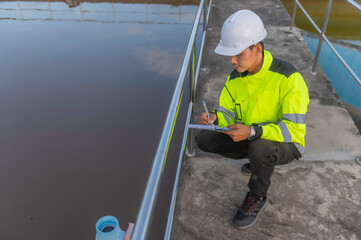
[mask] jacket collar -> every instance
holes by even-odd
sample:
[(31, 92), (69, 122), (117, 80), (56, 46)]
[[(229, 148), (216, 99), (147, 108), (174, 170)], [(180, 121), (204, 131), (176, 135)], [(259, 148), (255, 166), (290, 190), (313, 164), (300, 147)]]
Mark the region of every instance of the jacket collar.
[(253, 75), (248, 73), (248, 71), (246, 71), (242, 73), (240, 73), (241, 77), (243, 78), (247, 76), (254, 78), (260, 79), (264, 78), (272, 63), (273, 59), (273, 58), (272, 54), (268, 51), (264, 50), (264, 54), (263, 63), (261, 68), (260, 71)]

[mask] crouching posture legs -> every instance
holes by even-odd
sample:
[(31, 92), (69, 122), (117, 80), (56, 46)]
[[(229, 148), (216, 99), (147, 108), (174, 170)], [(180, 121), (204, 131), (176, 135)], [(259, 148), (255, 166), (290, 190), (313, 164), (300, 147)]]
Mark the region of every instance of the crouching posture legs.
[(221, 133), (208, 131), (201, 131), (196, 137), (196, 141), (199, 148), (204, 151), (219, 154), (230, 158), (237, 159), (248, 157), (250, 161), (250, 170), (251, 174), (248, 185), (250, 191), (247, 194), (241, 206), (234, 217), (232, 222), (238, 227), (242, 229), (252, 226), (256, 221), (260, 212), (265, 208), (267, 201), (267, 192), (271, 182), (271, 177), (274, 171), (275, 165), (282, 165), (290, 162), (295, 159), (299, 159), (300, 155), (296, 147), (291, 143), (276, 142), (263, 139), (259, 139), (252, 141), (246, 140), (238, 142), (234, 142), (229, 136)]

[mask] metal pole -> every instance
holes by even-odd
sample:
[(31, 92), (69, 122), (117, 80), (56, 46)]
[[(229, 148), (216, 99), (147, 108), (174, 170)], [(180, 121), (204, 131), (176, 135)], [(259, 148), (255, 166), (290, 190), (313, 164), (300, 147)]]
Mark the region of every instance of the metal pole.
[(22, 10), (21, 9), (19, 1), (17, 0), (18, 9), (20, 13), (21, 20), (23, 20)]
[(344, 0), (353, 7), (360, 12), (361, 12), (361, 4), (358, 3), (353, 0)]
[(82, 20), (84, 20), (84, 16), (82, 7), (82, 3), (80, 0), (79, 3), (81, 14)]
[(315, 57), (311, 72), (312, 74), (316, 74), (315, 70), (318, 60), (320, 53), (320, 52), (322, 45), (323, 36), (326, 31), (329, 18), (331, 10), (333, 0), (329, 0), (329, 2), (325, 16), (323, 23), (322, 29), (319, 37), (319, 41)]
[(50, 4), (50, 0), (48, 0), (48, 4), (49, 10), (51, 17), (52, 20), (53, 18), (53, 16)]
[(293, 11), (292, 18), (290, 26), (290, 30), (291, 32), (295, 21), (295, 19), (296, 13), (298, 1), (296, 0), (295, 0), (294, 5)]
[[(178, 187), (180, 178), (180, 174), (182, 166), (183, 159), (184, 153), (184, 149), (186, 144), (187, 136), (187, 131), (185, 130), (184, 132), (183, 139), (180, 152), (180, 156), (178, 162), (176, 177), (175, 179), (173, 191), (172, 198), (170, 206), (170, 210), (168, 216), (167, 226), (165, 235), (164, 240), (168, 240), (170, 239), (171, 231), (173, 223), (173, 218), (175, 207), (176, 200)], [(188, 127), (188, 123), (190, 122), (191, 114), (193, 107), (193, 103), (190, 103), (188, 109), (187, 115), (186, 128)]]
[(298, 1), (298, 6), (305, 15), (309, 21), (310, 21), (313, 26), (317, 31), (319, 33), (321, 33), (321, 30), (317, 25), (312, 19), (311, 17), (299, 2)]
[[(208, 12), (206, 11), (208, 10), (207, 5), (207, 0), (204, 1), (203, 12), (203, 35), (206, 31), (207, 19)], [(205, 65), (205, 49), (203, 50), (202, 63), (201, 70), (204, 71), (208, 70), (207, 69)]]
[(358, 83), (361, 87), (361, 80), (357, 75), (347, 63), (337, 51), (333, 46), (332, 44), (325, 35), (322, 35), (324, 40), (329, 46), (334, 53), (343, 64), (349, 72), (354, 78)]
[(207, 0), (204, 1), (203, 12), (203, 31), (206, 31), (207, 23), (207, 9), (208, 11), (207, 4)]
[(280, 7), (280, 0), (277, 0), (276, 5), (277, 8)]
[(148, 10), (147, 12), (148, 6), (147, 1), (145, 4), (145, 10), (146, 20), (146, 24), (148, 24)]
[(155, 203), (156, 196), (158, 191), (160, 181), (163, 171), (162, 171), (171, 137), (174, 125), (176, 121), (176, 117), (179, 103), (185, 82), (186, 75), (189, 67), (189, 60), (192, 56), (192, 49), (195, 43), (197, 33), (200, 22), (203, 0), (201, 0), (192, 29), (190, 39), (188, 43), (187, 48), (173, 96), (162, 133), (161, 139), (158, 146), (156, 156), (153, 163), (141, 205), (137, 218), (132, 238), (132, 240), (141, 240), (146, 239), (146, 237)]
[(208, 19), (207, 26), (207, 30), (212, 31), (211, 21), (212, 19), (212, 8), (214, 5), (212, 2), (212, 0), (210, 0), (209, 5), (209, 7), (208, 16), (209, 14)]
[[(194, 63), (195, 65), (195, 44), (192, 49), (191, 59), (190, 64), (189, 70), (190, 74), (190, 86), (189, 84), (190, 90), (190, 102), (193, 103), (195, 98), (194, 86), (195, 80)], [(187, 149), (186, 154), (188, 157), (192, 157), (195, 156), (194, 145), (194, 134), (193, 129), (188, 129), (188, 145)], [(192, 107), (191, 113), (190, 122), (192, 122), (194, 116), (194, 112)], [(184, 130), (187, 131), (187, 129)]]
[[(206, 38), (204, 38), (204, 47), (202, 51), (202, 63), (200, 69), (204, 72), (208, 73), (209, 70), (206, 66), (206, 51), (205, 47), (206, 43)], [(207, 12), (207, 16), (208, 14), (207, 18), (208, 20), (207, 25), (209, 24), (211, 17), (210, 15), (212, 11), (211, 9), (213, 5), (212, 2), (212, 0), (210, 0), (209, 4), (210, 6), (209, 5), (209, 10)], [(205, 32), (204, 30), (203, 35), (206, 35), (206, 31)], [(209, 29), (212, 30), (212, 28)], [(207, 7), (206, 5), (205, 7)]]
[(116, 22), (115, 10), (114, 6), (114, 2), (112, 0), (112, 9), (114, 22)]
[[(193, 157), (195, 156), (194, 143), (194, 132), (192, 128), (191, 128), (189, 129), (188, 130), (188, 146), (186, 152), (186, 156), (189, 157)], [(191, 114), (191, 118), (190, 123), (192, 122), (192, 119), (194, 115), (194, 112), (192, 108)]]

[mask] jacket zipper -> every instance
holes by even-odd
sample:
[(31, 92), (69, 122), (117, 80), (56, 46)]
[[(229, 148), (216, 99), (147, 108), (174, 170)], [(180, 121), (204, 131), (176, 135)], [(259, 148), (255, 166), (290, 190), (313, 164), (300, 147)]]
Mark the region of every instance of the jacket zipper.
[(237, 120), (243, 121), (243, 119), (241, 105), (240, 103), (236, 103), (236, 108), (238, 106), (240, 114), (240, 119), (238, 115), (237, 116)]

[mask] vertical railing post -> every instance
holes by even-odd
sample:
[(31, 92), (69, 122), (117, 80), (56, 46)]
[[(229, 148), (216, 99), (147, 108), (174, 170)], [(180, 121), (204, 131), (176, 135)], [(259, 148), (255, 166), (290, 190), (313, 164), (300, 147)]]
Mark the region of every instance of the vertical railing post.
[(53, 18), (53, 16), (50, 4), (50, 0), (48, 0), (48, 6), (51, 18), (52, 20)]
[[(208, 9), (207, 4), (207, 0), (204, 1), (203, 10), (203, 16), (204, 14), (203, 23), (203, 34), (205, 34), (207, 25), (207, 17), (208, 13), (207, 11)], [(203, 48), (202, 57), (202, 64), (201, 69), (202, 71), (206, 71), (207, 69), (205, 65), (205, 58), (206, 60), (205, 51), (205, 47)]]
[(84, 15), (82, 6), (82, 2), (80, 1), (79, 0), (79, 4), (81, 15), (82, 20), (84, 20)]
[[(188, 71), (190, 71), (191, 77), (190, 81), (191, 87), (191, 99), (194, 99), (195, 81), (195, 73), (194, 69), (195, 61), (195, 51), (194, 47), (196, 44), (198, 28), (200, 24), (203, 5), (205, 0), (201, 0), (192, 29), (192, 31), (178, 79), (174, 92), (160, 140), (146, 186), (144, 194), (138, 214), (134, 230), (131, 239), (134, 240), (142, 240), (146, 239), (156, 200), (164, 165), (166, 160), (172, 135), (174, 128), (182, 96)], [(189, 103), (188, 113), (193, 106), (192, 102)], [(198, 68), (201, 63), (197, 63), (197, 77), (198, 75)], [(188, 123), (191, 114), (187, 115), (187, 121)], [(174, 198), (172, 197), (172, 206), (174, 206)]]
[(116, 22), (116, 18), (114, 5), (114, 1), (112, 1), (112, 9), (114, 22)]
[(17, 0), (18, 9), (20, 14), (21, 20), (23, 20), (23, 16), (22, 12), (19, 1)]
[(211, 5), (211, 7), (209, 7), (209, 14), (207, 26), (207, 30), (212, 31), (212, 25), (211, 27), (212, 17), (212, 10), (213, 6), (215, 6), (212, 0), (210, 0), (209, 5)]
[[(192, 50), (189, 70), (190, 74), (189, 76), (190, 82), (189, 89), (190, 87), (190, 102), (193, 103), (194, 103), (195, 97), (195, 93), (194, 89), (195, 81), (195, 45), (194, 43)], [(192, 157), (195, 156), (194, 143), (194, 132), (192, 128), (191, 128), (189, 129), (188, 130), (188, 142), (187, 140), (188, 145), (187, 147), (186, 154), (188, 157)], [(194, 112), (192, 107), (190, 122), (192, 122), (192, 121), (194, 117)]]
[(148, 24), (148, 4), (146, 1), (145, 6), (145, 10), (146, 20), (146, 24)]
[(207, 26), (207, 16), (208, 14), (207, 9), (208, 11), (207, 4), (207, 0), (204, 1), (203, 10), (203, 31), (205, 31)]
[(276, 0), (276, 6), (277, 8), (280, 7), (280, 0)]
[(329, 18), (331, 10), (333, 0), (329, 0), (329, 2), (325, 16), (323, 23), (322, 29), (319, 37), (319, 41), (315, 57), (311, 72), (313, 74), (317, 73), (315, 71), (315, 70), (318, 60), (320, 53), (320, 52), (322, 45), (323, 40), (323, 36), (326, 31)]
[(295, 21), (296, 12), (297, 8), (297, 0), (294, 1), (294, 6), (293, 11), (292, 18), (290, 26), (290, 30), (291, 32)]

